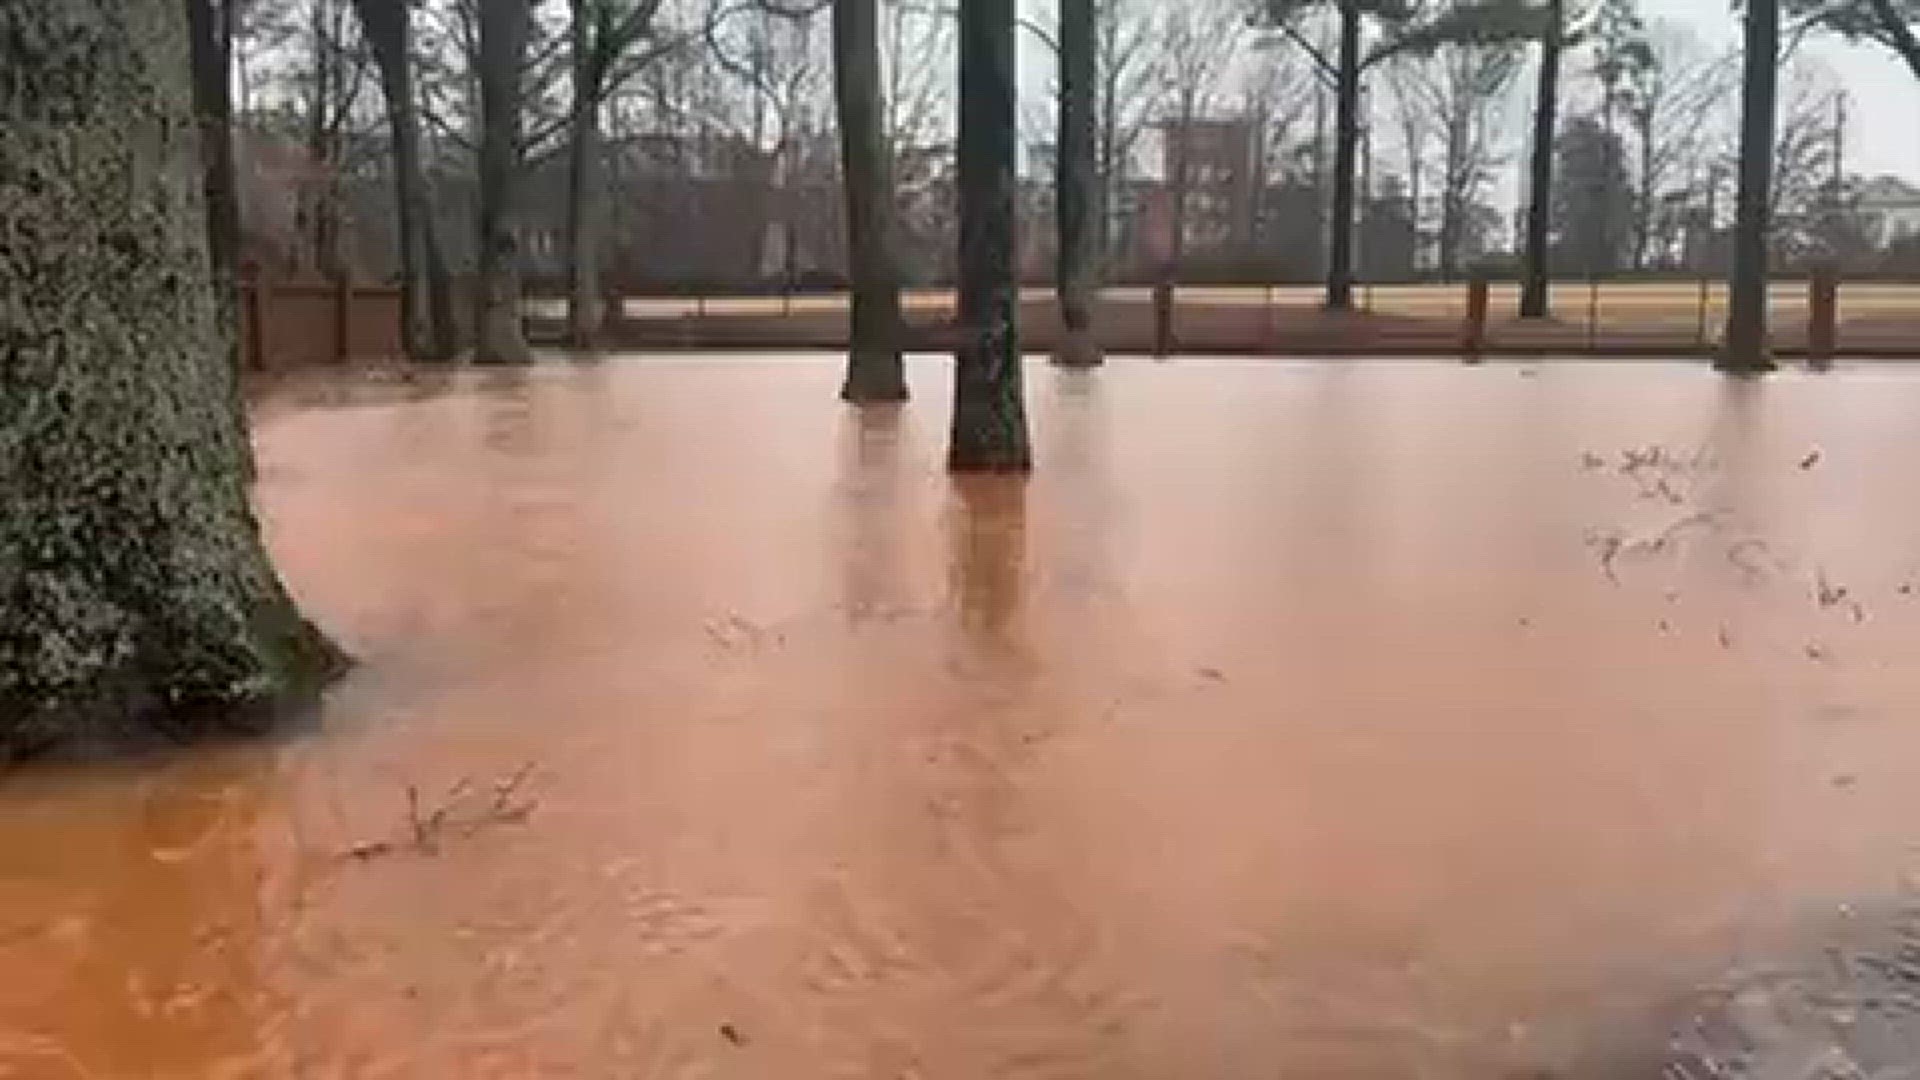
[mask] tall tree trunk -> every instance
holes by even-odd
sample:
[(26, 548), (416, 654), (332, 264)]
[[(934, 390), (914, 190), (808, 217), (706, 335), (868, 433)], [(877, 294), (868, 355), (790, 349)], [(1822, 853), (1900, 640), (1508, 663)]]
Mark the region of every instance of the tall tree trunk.
[[(1119, 31), (1110, 5), (1100, 14), (1101, 61), (1098, 65), (1101, 85), (1099, 107), (1099, 166), (1096, 215), (1101, 233), (1100, 241), (1103, 258), (1112, 258), (1113, 248), (1127, 248), (1128, 242), (1115, 243), (1120, 233), (1115, 212), (1117, 201), (1115, 195), (1126, 180), (1120, 144), (1119, 63), (1114, 36)], [(1113, 267), (1102, 265), (1102, 277)]]
[(234, 25), (231, 0), (186, 0), (191, 50), (194, 107), (202, 131), (200, 148), (206, 211), (207, 239), (216, 284), (229, 318), (237, 317), (241, 237), (230, 76)]
[(1423, 212), (1422, 193), (1422, 177), (1423, 173), (1419, 143), (1410, 133), (1407, 139), (1408, 151), (1408, 218), (1412, 234), (1412, 268), (1416, 277), (1423, 271), (1424, 237), (1422, 231)]
[(1737, 202), (1733, 259), (1729, 280), (1729, 304), (1726, 331), (1715, 365), (1718, 370), (1736, 373), (1758, 373), (1774, 369), (1767, 332), (1770, 195), (1776, 115), (1779, 14), (1778, 0), (1748, 0), (1744, 20), (1743, 82)]
[(1177, 283), (1184, 272), (1192, 181), (1192, 135), (1198, 107), (1191, 91), (1183, 91), (1171, 136), (1173, 149), (1170, 180), (1171, 220), (1168, 266), (1164, 272), (1167, 282)]
[(570, 109), (564, 245), (568, 298), (568, 346), (579, 351), (595, 349), (603, 316), (598, 259), (598, 187), (596, 171), (600, 158), (601, 43), (593, 29), (594, 7), (590, 0), (570, 0), (572, 61), (572, 98)]
[(1636, 272), (1646, 269), (1654, 224), (1655, 208), (1654, 158), (1657, 149), (1652, 140), (1652, 120), (1643, 107), (1636, 107), (1630, 116), (1639, 146), (1639, 172), (1635, 195), (1634, 224), (1632, 239), (1631, 266)]
[(1519, 314), (1525, 318), (1546, 318), (1549, 313), (1549, 251), (1559, 71), (1564, 31), (1563, 0), (1547, 0), (1541, 36), (1541, 53), (1533, 121), (1528, 208)]
[(965, 339), (957, 354), (949, 466), (955, 470), (1025, 471), (1031, 467), (1031, 451), (1025, 414), (1022, 357), (1018, 332), (1019, 282), (1017, 271), (1017, 77), (1015, 0), (960, 0), (959, 229), (959, 319)]
[(311, 239), (315, 269), (328, 280), (343, 280), (348, 273), (343, 248), (340, 179), (341, 160), (339, 128), (345, 117), (336, 115), (336, 102), (346, 77), (339, 54), (343, 47), (335, 10), (336, 0), (316, 0), (311, 10), (310, 31), (312, 41), (314, 72), (307, 150), (319, 173), (309, 194)]
[(1335, 146), (1332, 207), (1329, 238), (1325, 306), (1332, 311), (1351, 310), (1354, 279), (1354, 248), (1357, 154), (1360, 132), (1361, 65), (1361, 11), (1356, 0), (1344, 0), (1339, 7), (1339, 41), (1336, 73)]
[[(1470, 178), (1470, 166), (1465, 160), (1469, 152), (1468, 143), (1467, 118), (1458, 114), (1447, 116), (1442, 181), (1442, 215), (1438, 240), (1439, 273), (1442, 281), (1451, 281), (1458, 277), (1460, 267), (1460, 252), (1468, 200), (1463, 178)], [(1453, 110), (1472, 107), (1456, 100), (1452, 104)]]
[(1097, 0), (1062, 0), (1058, 28), (1061, 79), (1056, 162), (1057, 273), (1056, 286), (1064, 332), (1054, 360), (1066, 366), (1094, 366), (1102, 362), (1101, 349), (1092, 327), (1100, 283), (1103, 241), (1099, 219), (1098, 19)]
[(522, 326), (518, 226), (522, 126), (522, 71), (530, 28), (529, 0), (479, 0), (479, 70), (482, 134), (479, 158), (478, 279), (476, 290), (476, 363), (518, 364), (532, 361)]
[(901, 355), (901, 297), (894, 248), (894, 196), (890, 151), (886, 141), (877, 0), (838, 0), (832, 11), (833, 69), (839, 128), (851, 295), (849, 359), (840, 397), (852, 403), (899, 402), (908, 398)]
[(1588, 267), (1590, 280), (1597, 276), (1596, 272), (1610, 274), (1618, 268), (1621, 254), (1619, 240), (1614, 231), (1618, 226), (1613, 219), (1615, 197), (1618, 191), (1613, 174), (1616, 162), (1624, 174), (1625, 158), (1614, 129), (1614, 104), (1618, 95), (1612, 79), (1602, 81), (1602, 114), (1601, 127), (1604, 138), (1600, 155), (1600, 174), (1596, 204), (1592, 209), (1596, 219), (1597, 242), (1588, 249), (1598, 255), (1596, 265)]
[(599, 226), (598, 172), (602, 142), (597, 106), (588, 98), (576, 98), (572, 108), (568, 154), (568, 185), (564, 240), (568, 296), (568, 345), (575, 350), (596, 349), (604, 314), (597, 239)]
[(340, 655), (294, 609), (267, 556), (246, 494), (249, 452), (229, 352), (230, 331), (214, 301), (189, 81), (188, 43), (183, 5), (142, 0), (8, 0), (0, 30), (0, 191), (0, 234), (12, 238), (0, 269), (0, 342), (6, 342), (0, 412), (0, 620), (0, 758), (75, 737), (192, 736), (263, 727), (279, 707), (310, 695), (340, 666)]
[[(459, 349), (450, 306), (443, 312), (433, 305), (434, 287), (427, 250), (438, 242), (430, 235), (436, 229), (422, 169), (418, 113), (413, 84), (410, 13), (406, 5), (383, 0), (354, 0), (355, 9), (381, 79), (392, 148), (401, 292), (403, 346), (408, 356), (416, 360), (446, 359)], [(450, 299), (450, 291), (442, 280), (439, 295)]]

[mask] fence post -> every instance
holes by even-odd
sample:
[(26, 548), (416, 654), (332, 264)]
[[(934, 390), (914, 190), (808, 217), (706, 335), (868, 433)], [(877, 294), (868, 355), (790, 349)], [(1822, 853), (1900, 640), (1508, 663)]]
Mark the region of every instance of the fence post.
[(274, 316), (273, 307), (273, 280), (271, 274), (263, 267), (256, 278), (254, 310), (256, 325), (256, 352), (254, 363), (259, 371), (271, 370), (274, 344), (272, 328)]
[(1698, 308), (1696, 338), (1699, 347), (1705, 349), (1708, 345), (1708, 315), (1710, 300), (1710, 281), (1703, 273), (1698, 282)]
[(1164, 359), (1170, 356), (1174, 347), (1174, 324), (1175, 286), (1171, 280), (1163, 278), (1153, 286), (1152, 298), (1154, 317), (1154, 357)]
[(607, 286), (603, 304), (601, 327), (602, 331), (619, 332), (624, 330), (626, 321), (625, 301), (626, 297), (624, 286), (617, 281)]
[(241, 366), (243, 370), (264, 368), (264, 323), (261, 298), (262, 288), (260, 275), (255, 274), (248, 280), (242, 282), (240, 292), (242, 307), (241, 321), (242, 335), (242, 357)]
[(1829, 264), (1814, 268), (1809, 281), (1809, 294), (1807, 340), (1807, 353), (1810, 366), (1818, 370), (1830, 369), (1837, 345), (1837, 269)]
[(1488, 278), (1483, 273), (1475, 273), (1468, 279), (1466, 315), (1463, 331), (1463, 350), (1465, 362), (1478, 364), (1484, 351), (1490, 287)]
[(1600, 293), (1600, 282), (1598, 276), (1590, 275), (1587, 320), (1587, 349), (1590, 354), (1598, 352)]
[(352, 288), (350, 275), (343, 273), (335, 281), (333, 318), (334, 328), (334, 359), (342, 364), (351, 358), (350, 326), (351, 322)]

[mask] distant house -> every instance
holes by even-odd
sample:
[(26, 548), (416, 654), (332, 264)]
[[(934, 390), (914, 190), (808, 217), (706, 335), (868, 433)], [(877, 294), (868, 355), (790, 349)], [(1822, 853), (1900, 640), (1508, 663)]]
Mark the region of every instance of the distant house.
[(1896, 176), (1880, 175), (1865, 181), (1860, 188), (1857, 206), (1875, 246), (1883, 248), (1910, 236), (1920, 235), (1920, 189)]

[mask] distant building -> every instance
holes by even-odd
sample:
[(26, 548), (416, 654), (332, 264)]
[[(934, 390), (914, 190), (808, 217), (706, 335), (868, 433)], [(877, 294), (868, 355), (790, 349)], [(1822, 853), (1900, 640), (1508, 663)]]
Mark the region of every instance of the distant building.
[(1864, 181), (1860, 187), (1856, 209), (1864, 220), (1873, 245), (1883, 248), (1910, 236), (1920, 235), (1920, 189), (1895, 176), (1881, 175)]
[(1170, 189), (1178, 183), (1184, 163), (1185, 201), (1179, 248), (1189, 254), (1224, 253), (1251, 243), (1258, 195), (1262, 183), (1259, 132), (1251, 119), (1243, 117), (1201, 118), (1184, 123), (1170, 118), (1157, 125), (1161, 151), (1160, 176)]

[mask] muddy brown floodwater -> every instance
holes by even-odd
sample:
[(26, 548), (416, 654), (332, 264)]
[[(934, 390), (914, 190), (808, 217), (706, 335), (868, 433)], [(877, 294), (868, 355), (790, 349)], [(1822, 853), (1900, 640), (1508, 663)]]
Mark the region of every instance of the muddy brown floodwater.
[(262, 407), (259, 496), (275, 552), (299, 598), (363, 660), (312, 729), (270, 742), (109, 764), (44, 763), (0, 779), (0, 1077), (17, 1078), (463, 1077), (1315, 1078), (1651, 1075), (1682, 994), (1832, 917), (1898, 897), (1920, 841), (1919, 556), (1920, 369), (1884, 368), (1733, 383), (1691, 366), (1119, 362), (1097, 373), (1030, 370), (1038, 470), (1031, 479), (952, 480), (942, 471), (945, 365), (916, 362), (912, 405), (863, 416), (840, 405), (830, 359), (626, 359), (425, 381), (306, 386)]

